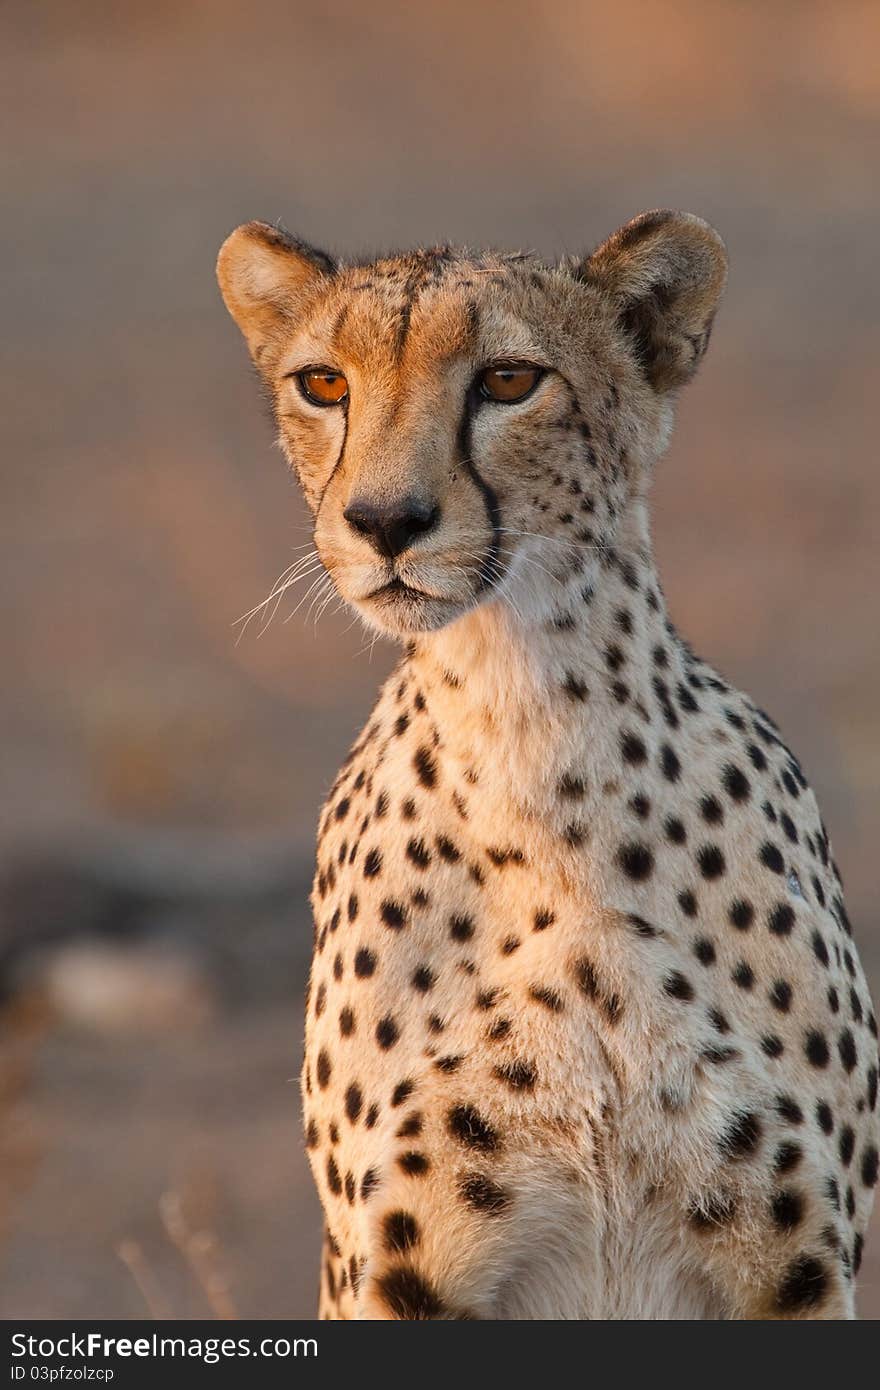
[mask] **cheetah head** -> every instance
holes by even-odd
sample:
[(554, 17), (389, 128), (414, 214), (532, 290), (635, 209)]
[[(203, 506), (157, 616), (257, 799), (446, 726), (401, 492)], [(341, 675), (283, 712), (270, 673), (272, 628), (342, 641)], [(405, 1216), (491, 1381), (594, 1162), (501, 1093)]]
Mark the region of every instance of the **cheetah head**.
[(632, 508), (643, 500), (652, 465), (667, 443), (675, 393), (693, 374), (705, 350), (727, 270), (722, 240), (705, 222), (691, 215), (656, 210), (634, 219), (588, 256), (550, 266), (529, 255), (470, 254), (445, 247), (358, 264), (342, 264), (269, 225), (253, 222), (234, 231), (219, 252), (218, 277), (226, 305), (242, 332), (274, 407), (281, 443), (301, 482), (313, 518), (316, 549), (340, 593), (372, 626), (399, 637), (443, 627), (479, 604), (500, 601), (539, 618), (551, 609), (560, 580), (575, 573), (589, 583)]

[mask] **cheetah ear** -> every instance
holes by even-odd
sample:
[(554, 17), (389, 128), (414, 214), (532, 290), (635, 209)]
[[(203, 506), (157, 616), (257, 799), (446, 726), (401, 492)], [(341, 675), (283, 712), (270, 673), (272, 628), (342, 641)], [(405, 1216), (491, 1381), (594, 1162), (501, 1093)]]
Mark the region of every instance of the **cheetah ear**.
[(217, 262), (217, 277), (225, 304), (246, 339), (252, 357), (258, 366), (265, 366), (284, 329), (294, 323), (304, 301), (317, 284), (335, 273), (336, 264), (330, 257), (276, 227), (254, 221), (237, 228), (226, 240), (220, 250)]
[(722, 239), (707, 223), (694, 215), (665, 210), (644, 213), (618, 230), (592, 253), (580, 269), (580, 277), (600, 289), (613, 302), (619, 323), (644, 376), (659, 394), (686, 384), (696, 370), (708, 344), (712, 323), (726, 281), (727, 257)]

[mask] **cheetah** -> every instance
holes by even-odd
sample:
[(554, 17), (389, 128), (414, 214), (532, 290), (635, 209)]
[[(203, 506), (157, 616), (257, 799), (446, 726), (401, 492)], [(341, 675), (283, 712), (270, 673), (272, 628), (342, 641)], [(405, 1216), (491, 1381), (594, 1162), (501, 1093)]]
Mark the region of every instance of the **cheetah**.
[(448, 247), (344, 264), (271, 226), (253, 222), (234, 231), (219, 252), (218, 282), (273, 404), (281, 442), (313, 513), (315, 547), (338, 592), (371, 627), (400, 641), (405, 651), (333, 785), (320, 818), (302, 1091), (307, 1149), (326, 1218), (319, 1315), (333, 1319), (826, 1319), (855, 1317), (854, 1288), (877, 1174), (877, 1030), (826, 829), (803, 771), (770, 717), (694, 654), (670, 621), (652, 555), (648, 503), (653, 467), (669, 442), (675, 397), (702, 360), (727, 273), (723, 241), (694, 215), (654, 210), (631, 221), (590, 254), (549, 265), (532, 254), (473, 253)]

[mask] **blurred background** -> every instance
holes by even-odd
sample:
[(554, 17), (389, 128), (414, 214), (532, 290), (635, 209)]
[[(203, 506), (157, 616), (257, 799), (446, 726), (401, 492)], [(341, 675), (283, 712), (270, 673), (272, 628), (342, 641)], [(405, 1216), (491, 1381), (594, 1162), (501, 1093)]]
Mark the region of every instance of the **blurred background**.
[[(320, 802), (394, 655), (341, 614), (305, 621), (294, 597), (265, 629), (253, 622), (236, 646), (236, 619), (263, 598), (309, 536), (302, 505), (275, 446), (241, 342), (214, 286), (215, 251), (236, 223), (259, 216), (344, 254), (443, 240), (531, 247), (549, 255), (586, 249), (636, 212), (663, 204), (702, 213), (726, 236), (733, 262), (729, 290), (700, 379), (682, 398), (676, 436), (656, 482), (656, 542), (673, 616), (696, 648), (779, 719), (817, 789), (847, 884), (849, 905), (877, 996), (880, 967), (875, 861), (880, 830), (878, 473), (880, 9), (875, 0), (483, 3), (430, 5), (339, 0), (329, 7), (288, 0), (8, 1), (0, 11), (6, 211), (0, 227), (3, 310), (0, 541), (5, 676), (0, 684), (0, 1310), (5, 1317), (313, 1316), (319, 1219), (300, 1145), (297, 1089), (313, 833)], [(862, 1274), (862, 1316), (880, 1318), (880, 1230), (876, 1225)]]

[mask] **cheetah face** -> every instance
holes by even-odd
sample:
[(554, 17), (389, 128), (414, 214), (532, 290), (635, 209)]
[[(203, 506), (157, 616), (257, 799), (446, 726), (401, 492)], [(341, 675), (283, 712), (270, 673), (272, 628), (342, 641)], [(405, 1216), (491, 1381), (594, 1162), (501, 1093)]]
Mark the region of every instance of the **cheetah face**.
[(669, 437), (672, 397), (701, 359), (726, 274), (722, 242), (706, 224), (688, 215), (660, 212), (636, 218), (589, 257), (550, 267), (527, 255), (470, 255), (443, 248), (347, 267), (261, 222), (238, 228), (221, 248), (217, 272), (226, 305), (241, 328), (274, 405), (281, 441), (313, 514), (316, 547), (340, 594), (375, 628), (401, 637), (447, 625), (480, 603), (507, 602), (525, 617), (551, 614), (559, 585), (572, 576), (593, 583), (602, 551), (611, 546), (628, 508), (643, 496), (649, 469)]

